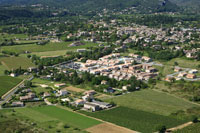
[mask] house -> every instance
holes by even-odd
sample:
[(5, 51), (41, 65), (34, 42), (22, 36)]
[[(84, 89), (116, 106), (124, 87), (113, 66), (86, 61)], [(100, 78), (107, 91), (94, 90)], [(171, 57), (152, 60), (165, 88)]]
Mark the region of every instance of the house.
[(68, 98), (64, 98), (62, 99), (61, 100), (61, 101), (65, 102), (69, 102), (72, 101)]
[(110, 87), (106, 89), (105, 88), (103, 92), (108, 93), (114, 93), (116, 91)]
[(175, 67), (174, 70), (175, 72), (179, 72), (183, 70), (179, 67)]
[(77, 42), (75, 42), (71, 44), (70, 43), (69, 47), (73, 47), (78, 46), (85, 45), (85, 43)]
[(191, 74), (199, 73), (198, 72), (198, 70), (194, 69), (193, 69), (188, 72)]
[(168, 76), (165, 78), (165, 81), (171, 82), (174, 77)]
[(97, 101), (93, 101), (92, 104), (97, 105), (102, 109), (107, 109), (112, 107), (112, 105), (108, 103)]
[(93, 112), (100, 110), (100, 107), (97, 105), (90, 103), (85, 103), (84, 106), (85, 109), (90, 110)]
[(43, 95), (44, 98), (51, 96), (51, 94), (47, 92), (46, 91)]
[(18, 75), (14, 73), (11, 73), (10, 76), (12, 77), (16, 77)]
[(181, 72), (183, 73), (179, 73), (178, 76), (179, 77), (184, 77), (188, 74), (185, 72)]
[(23, 107), (24, 105), (24, 103), (19, 101), (17, 102), (13, 102), (12, 105), (14, 107)]
[(196, 75), (192, 74), (187, 74), (186, 78), (187, 77), (189, 79), (195, 79), (196, 77)]
[(145, 70), (147, 71), (145, 72), (152, 73), (157, 71), (158, 70), (154, 68), (150, 68)]
[(93, 96), (91, 95), (86, 95), (81, 98), (85, 101), (88, 101), (93, 99)]
[(37, 72), (37, 68), (35, 67), (29, 67), (28, 70), (30, 72)]
[(152, 60), (152, 59), (146, 56), (143, 56), (142, 59), (143, 60), (147, 62), (151, 62)]
[(82, 53), (86, 51), (86, 49), (77, 49), (78, 54), (79, 53)]
[(83, 93), (86, 95), (95, 95), (96, 93), (96, 91), (94, 90), (90, 90)]
[(68, 94), (68, 91), (65, 89), (61, 89), (63, 90), (59, 90), (58, 93), (59, 96), (64, 96)]
[(58, 88), (62, 87), (66, 85), (67, 84), (63, 83), (61, 84), (55, 84), (54, 86)]
[(106, 85), (108, 82), (109, 81), (103, 80), (101, 82), (102, 85)]
[(22, 96), (20, 97), (20, 101), (27, 101), (32, 100), (36, 97), (35, 93), (29, 92), (26, 96)]
[(81, 99), (79, 99), (75, 101), (75, 104), (78, 106), (86, 104), (85, 103), (85, 101)]
[(47, 88), (49, 86), (44, 84), (43, 84), (39, 85), (43, 88)]

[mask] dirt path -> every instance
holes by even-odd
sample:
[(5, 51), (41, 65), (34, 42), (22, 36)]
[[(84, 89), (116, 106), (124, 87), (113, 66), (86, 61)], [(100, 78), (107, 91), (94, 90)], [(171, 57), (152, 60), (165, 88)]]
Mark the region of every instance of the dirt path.
[(194, 123), (192, 122), (188, 122), (186, 123), (173, 128), (167, 129), (167, 132), (171, 132), (174, 131), (185, 128), (186, 127)]

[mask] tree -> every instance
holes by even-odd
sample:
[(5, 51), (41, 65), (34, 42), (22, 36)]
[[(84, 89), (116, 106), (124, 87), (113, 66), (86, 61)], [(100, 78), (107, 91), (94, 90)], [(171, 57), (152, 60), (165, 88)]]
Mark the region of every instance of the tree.
[(162, 125), (163, 126), (158, 126), (157, 130), (158, 130), (159, 133), (165, 133), (166, 129), (166, 126)]
[(178, 62), (174, 62), (174, 66), (178, 66), (179, 65)]
[(195, 116), (192, 121), (194, 122), (192, 123), (196, 123), (199, 122), (198, 117)]
[(32, 82), (30, 81), (25, 81), (24, 85), (27, 87), (31, 87), (32, 86)]

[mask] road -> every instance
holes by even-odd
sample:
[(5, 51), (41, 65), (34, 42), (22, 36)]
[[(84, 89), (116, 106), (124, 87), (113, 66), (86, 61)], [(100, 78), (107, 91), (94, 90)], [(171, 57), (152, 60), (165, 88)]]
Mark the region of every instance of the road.
[[(4, 103), (10, 100), (10, 99), (15, 93), (15, 91), (16, 93), (18, 89), (24, 86), (24, 82), (27, 80), (30, 81), (35, 77), (31, 76), (29, 78), (25, 79), (13, 88), (8, 92), (7, 91), (7, 95), (6, 93), (3, 98), (0, 102), (0, 106), (1, 104), (2, 105)], [(0, 107), (1, 110), (1, 106)]]

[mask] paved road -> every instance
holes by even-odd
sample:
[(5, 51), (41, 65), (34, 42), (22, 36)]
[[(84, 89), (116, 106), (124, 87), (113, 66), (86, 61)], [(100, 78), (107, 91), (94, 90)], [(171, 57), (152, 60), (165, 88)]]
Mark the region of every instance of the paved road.
[[(17, 93), (18, 89), (24, 86), (24, 82), (27, 80), (30, 81), (35, 77), (32, 76), (30, 77), (26, 79), (25, 79), (13, 88), (11, 90), (9, 93), (10, 94), (8, 94), (0, 101), (0, 105), (4, 104), (2, 103), (4, 103), (10, 100), (10, 99), (15, 93), (16, 91)], [(1, 106), (0, 106), (0, 108), (1, 110)]]

